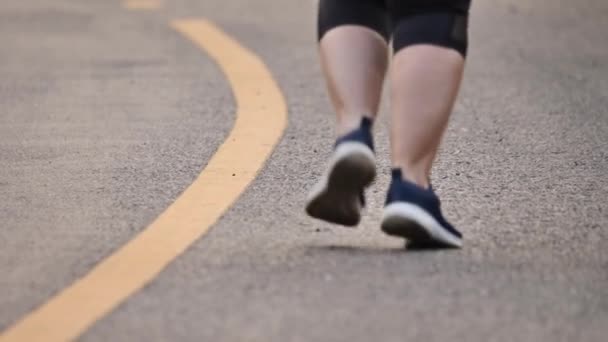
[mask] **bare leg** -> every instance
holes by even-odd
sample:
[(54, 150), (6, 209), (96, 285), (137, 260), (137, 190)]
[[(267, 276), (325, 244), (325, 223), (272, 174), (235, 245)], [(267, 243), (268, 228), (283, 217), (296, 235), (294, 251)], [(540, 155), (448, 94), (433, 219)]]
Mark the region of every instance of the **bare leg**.
[(431, 169), (458, 92), (464, 66), (464, 58), (456, 50), (430, 45), (414, 45), (403, 49), (395, 55), (390, 71), (391, 87), (392, 120), (391, 131), (392, 159), (393, 166), (401, 169), (404, 178), (423, 187), (428, 187)]
[(358, 127), (363, 116), (367, 116), (373, 119), (377, 113), (381, 97), (382, 87), (388, 63), (388, 50), (386, 41), (377, 33), (367, 28), (360, 26), (340, 26), (326, 33), (320, 43), (320, 53), (321, 61), (330, 96), (337, 114), (338, 125), (336, 130), (340, 136)]
[(359, 223), (364, 202), (364, 191), (372, 182), (376, 174), (376, 168), (373, 150), (373, 140), (370, 122), (361, 120), (365, 117), (373, 119), (378, 111), (384, 79), (388, 62), (388, 50), (386, 41), (379, 33), (361, 26), (343, 25), (332, 29), (324, 34), (319, 46), (322, 64), (329, 90), (330, 96), (336, 111), (338, 120), (337, 130), (340, 140), (332, 153), (327, 170), (313, 188), (307, 200), (306, 211), (310, 216), (333, 223), (351, 226)]

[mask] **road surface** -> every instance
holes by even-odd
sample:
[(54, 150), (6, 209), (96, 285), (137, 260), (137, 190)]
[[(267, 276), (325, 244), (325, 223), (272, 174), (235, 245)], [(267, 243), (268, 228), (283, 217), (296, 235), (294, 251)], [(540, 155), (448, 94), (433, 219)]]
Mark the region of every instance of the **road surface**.
[[(378, 228), (389, 172), (386, 106), (376, 127), (380, 177), (369, 193), (369, 205), (362, 224), (356, 229), (340, 228), (309, 219), (302, 210), (305, 194), (318, 178), (333, 143), (332, 114), (316, 59), (314, 2), (301, 0), (218, 0), (42, 1), (26, 0), (0, 3), (0, 319), (1, 341), (33, 333), (41, 321), (54, 327), (57, 334), (90, 341), (605, 341), (608, 334), (608, 29), (608, 2), (601, 0), (476, 0), (472, 8), (470, 50), (464, 84), (433, 177), (447, 215), (465, 234), (465, 248), (457, 251), (420, 251), (404, 249), (402, 241), (384, 236)], [(99, 296), (111, 308), (91, 314), (86, 307), (54, 305), (40, 321), (32, 320), (52, 299), (73, 294), (68, 289), (146, 231), (180, 198), (228, 140), (236, 119), (252, 110), (237, 100), (239, 87), (251, 90), (251, 78), (229, 79), (223, 60), (238, 68), (241, 56), (217, 61), (208, 47), (201, 46), (171, 24), (183, 19), (206, 20), (267, 67), (265, 82), (275, 82), (287, 109), (288, 121), (285, 131), (277, 122), (279, 111), (269, 112), (258, 124), (279, 137), (267, 160), (259, 154), (261, 170), (236, 201), (225, 200), (226, 211), (198, 237), (189, 238), (186, 251), (171, 250), (167, 267), (147, 281), (134, 270), (158, 265), (136, 262), (155, 255), (155, 248), (142, 249), (132, 258), (134, 274), (101, 273), (107, 283), (95, 282), (81, 285), (94, 293), (121, 292), (126, 300)], [(171, 240), (191, 215), (208, 215), (206, 204), (186, 199), (178, 216), (163, 223), (170, 233), (160, 237)], [(235, 143), (258, 144), (249, 133), (236, 136)], [(93, 316), (80, 329), (72, 323), (88, 314)], [(127, 279), (138, 286), (129, 293), (120, 281)], [(226, 173), (232, 173), (231, 164), (222, 164)], [(202, 189), (211, 183), (202, 179)]]

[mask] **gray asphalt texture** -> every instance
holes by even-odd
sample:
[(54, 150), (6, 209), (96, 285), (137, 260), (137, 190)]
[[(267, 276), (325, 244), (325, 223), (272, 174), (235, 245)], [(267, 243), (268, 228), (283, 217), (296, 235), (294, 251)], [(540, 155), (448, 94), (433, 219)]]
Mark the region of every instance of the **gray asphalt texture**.
[(282, 88), (289, 105), (289, 128), (259, 177), (204, 238), (173, 262), (158, 278), (97, 323), (81, 337), (82, 341), (602, 341), (608, 340), (608, 2), (602, 0), (533, 0), (522, 2), (503, 0), (477, 0), (472, 9), (470, 50), (464, 84), (433, 177), (447, 215), (465, 234), (464, 250), (421, 251), (405, 249), (401, 240), (383, 236), (378, 227), (389, 172), (386, 107), (376, 128), (381, 177), (368, 193), (369, 206), (362, 224), (356, 229), (339, 228), (310, 219), (303, 214), (304, 195), (321, 173), (333, 141), (333, 119), (318, 66), (315, 42), (315, 5), (303, 0), (175, 0), (154, 11), (126, 11), (119, 1), (26, 1), (0, 3), (0, 330), (8, 326), (78, 278), (152, 222), (196, 177), (232, 127), (235, 106), (230, 87), (217, 66), (201, 51), (169, 27), (169, 20), (187, 17), (209, 18), (263, 58)]

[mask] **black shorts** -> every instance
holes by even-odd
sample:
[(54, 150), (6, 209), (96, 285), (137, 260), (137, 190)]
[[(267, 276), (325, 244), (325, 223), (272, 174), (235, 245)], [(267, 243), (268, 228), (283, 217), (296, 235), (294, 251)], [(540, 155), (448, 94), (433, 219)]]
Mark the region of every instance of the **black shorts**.
[[(321, 0), (319, 5), (318, 28), (318, 37), (319, 41), (329, 30), (342, 25), (358, 25), (367, 27), (377, 32), (388, 41), (391, 37), (399, 35), (395, 40), (416, 41), (420, 40), (422, 36), (435, 37), (431, 39), (442, 41), (445, 40), (447, 45), (455, 48), (464, 54), (466, 46), (468, 14), (471, 0)], [(417, 35), (421, 37), (413, 37)]]

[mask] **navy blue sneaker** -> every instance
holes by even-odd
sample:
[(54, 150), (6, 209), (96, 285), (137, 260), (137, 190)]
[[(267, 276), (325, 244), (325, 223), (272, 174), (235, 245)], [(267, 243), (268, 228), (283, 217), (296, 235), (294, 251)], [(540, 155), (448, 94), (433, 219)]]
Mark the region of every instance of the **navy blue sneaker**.
[(306, 211), (312, 217), (333, 223), (348, 226), (353, 226), (359, 223), (361, 216), (361, 211), (364, 206), (364, 189), (372, 183), (376, 175), (376, 171), (372, 132), (372, 121), (364, 117), (359, 128), (342, 137), (337, 140), (328, 168), (319, 181), (313, 188), (307, 200)]
[(462, 244), (462, 234), (443, 218), (440, 201), (432, 188), (425, 189), (413, 183), (403, 180), (401, 170), (395, 168), (392, 172), (392, 179), (383, 213), (381, 229), (387, 234), (405, 238), (415, 245), (426, 246), (461, 248)]

